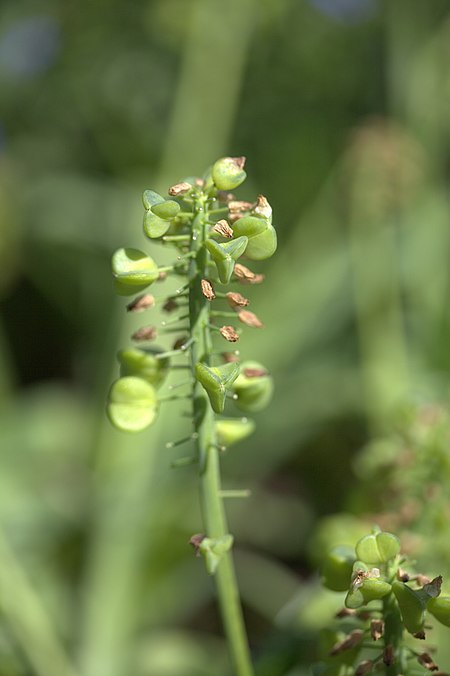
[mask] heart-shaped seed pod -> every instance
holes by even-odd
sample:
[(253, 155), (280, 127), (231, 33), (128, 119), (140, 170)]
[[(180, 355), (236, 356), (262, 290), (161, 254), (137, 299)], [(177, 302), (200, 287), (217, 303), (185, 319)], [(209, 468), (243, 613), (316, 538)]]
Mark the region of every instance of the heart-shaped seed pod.
[(347, 546), (337, 546), (328, 552), (324, 560), (321, 572), (323, 585), (329, 589), (335, 591), (346, 591), (349, 589), (355, 558), (354, 549)]
[(157, 215), (151, 210), (144, 212), (143, 227), (144, 233), (148, 238), (152, 239), (156, 239), (163, 236), (167, 233), (169, 229), (171, 224), (170, 220), (166, 220), (162, 218)]
[(158, 354), (163, 351), (155, 348), (151, 349), (143, 348), (130, 348), (119, 351), (117, 356), (120, 364), (120, 374), (122, 377), (131, 376), (137, 376), (144, 379), (156, 388), (162, 384), (168, 375), (170, 366), (170, 360), (168, 357), (162, 358), (158, 358)]
[(217, 268), (220, 281), (224, 284), (229, 283), (234, 269), (235, 262), (244, 252), (248, 242), (248, 238), (243, 236), (228, 242), (219, 243), (211, 239), (206, 240), (205, 245), (214, 261)]
[(249, 239), (244, 255), (253, 260), (262, 260), (268, 258), (273, 255), (277, 247), (277, 240), (276, 231), (270, 223), (268, 219), (260, 216), (245, 216), (234, 222), (233, 231), (236, 236), (246, 235)]
[(399, 581), (392, 582), (392, 590), (397, 600), (403, 623), (408, 632), (412, 634), (423, 632), (425, 617), (425, 605), (418, 594), (404, 583)]
[(366, 563), (371, 564), (384, 563), (395, 557), (400, 551), (400, 543), (398, 538), (393, 534), (386, 532), (380, 532), (367, 535), (360, 539), (356, 546), (356, 554), (357, 558)]
[[(345, 606), (350, 609), (355, 609), (367, 604), (371, 601), (381, 599), (388, 595), (391, 592), (392, 588), (391, 584), (383, 580), (377, 578), (367, 577), (362, 582), (359, 587), (350, 589), (345, 600)], [(370, 576), (370, 571), (366, 574)]]
[(156, 192), (152, 190), (145, 190), (142, 197), (143, 205), (146, 210), (150, 210), (155, 205), (163, 203), (166, 199), (160, 195)]
[(227, 157), (217, 160), (213, 165), (211, 174), (215, 185), (218, 190), (233, 190), (243, 183), (246, 177), (246, 173), (244, 169), (245, 161), (245, 157), (231, 158), (233, 157)]
[(217, 440), (220, 446), (228, 447), (246, 438), (253, 433), (256, 424), (251, 420), (244, 418), (239, 419), (233, 418), (225, 419), (217, 420), (215, 424), (215, 428)]
[(240, 373), (233, 385), (233, 391), (237, 396), (235, 403), (238, 408), (245, 412), (256, 412), (265, 408), (270, 401), (273, 391), (273, 380), (266, 370), (264, 366), (257, 362), (251, 361), (241, 363)]
[(153, 386), (144, 379), (137, 377), (130, 376), (121, 378), (114, 382), (109, 392), (107, 403), (107, 413), (111, 422), (117, 429), (127, 432), (138, 432), (150, 426), (156, 418), (158, 406), (156, 392)]
[(201, 384), (207, 393), (213, 410), (217, 413), (223, 413), (227, 391), (239, 374), (239, 365), (235, 363), (229, 363), (214, 367), (201, 363), (197, 363), (195, 367), (195, 374), (197, 379)]
[(163, 219), (170, 220), (177, 216), (180, 210), (180, 205), (173, 200), (167, 200), (152, 206), (151, 211), (157, 216)]
[(112, 260), (112, 270), (115, 282), (116, 292), (120, 295), (132, 295), (144, 289), (156, 280), (159, 276), (157, 264), (144, 252), (140, 250), (131, 248), (121, 248), (114, 253)]
[(440, 597), (438, 598), (431, 598), (428, 602), (427, 606), (427, 610), (442, 624), (450, 628), (450, 597)]

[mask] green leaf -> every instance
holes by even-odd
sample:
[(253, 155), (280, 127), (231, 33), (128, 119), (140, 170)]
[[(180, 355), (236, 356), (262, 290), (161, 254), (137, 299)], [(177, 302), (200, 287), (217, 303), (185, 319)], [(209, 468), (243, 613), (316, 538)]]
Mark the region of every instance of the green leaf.
[(152, 424), (156, 417), (157, 411), (157, 399), (154, 387), (146, 381), (141, 378), (132, 376), (123, 377), (114, 382), (109, 392), (107, 404), (107, 414), (112, 424), (119, 430), (129, 432), (139, 432)]
[(239, 365), (234, 363), (225, 364), (215, 367), (211, 367), (202, 363), (197, 363), (195, 367), (195, 373), (197, 380), (201, 383), (208, 395), (213, 410), (217, 413), (221, 413), (224, 409), (227, 390), (239, 374)]
[(400, 551), (400, 543), (398, 538), (392, 534), (385, 531), (365, 536), (359, 540), (356, 546), (356, 552), (357, 558), (369, 564), (385, 563), (396, 556)]

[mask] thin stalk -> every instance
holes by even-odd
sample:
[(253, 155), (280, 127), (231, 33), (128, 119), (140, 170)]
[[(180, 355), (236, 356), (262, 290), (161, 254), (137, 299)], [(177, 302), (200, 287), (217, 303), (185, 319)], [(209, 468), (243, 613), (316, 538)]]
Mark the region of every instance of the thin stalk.
[(403, 640), (403, 624), (399, 609), (393, 593), (389, 593), (383, 600), (383, 614), (385, 623), (384, 632), (384, 640), (385, 646), (391, 645), (393, 649), (395, 657), (394, 663), (386, 668), (386, 676), (398, 676), (399, 673), (404, 673), (407, 668), (406, 657), (402, 646)]
[[(195, 379), (193, 389), (193, 402), (194, 428), (197, 435), (197, 450), (200, 472), (199, 476), (201, 508), (207, 536), (211, 538), (220, 538), (228, 534), (228, 529), (221, 492), (219, 454), (215, 431), (215, 419), (207, 394), (199, 382)], [(190, 267), (190, 315), (191, 335), (194, 340), (191, 350), (191, 362), (193, 370), (197, 362), (211, 363), (212, 343), (209, 320), (210, 310), (209, 302), (202, 294), (200, 281), (206, 274), (209, 262), (209, 254), (202, 244), (207, 235), (208, 205), (206, 195), (200, 195), (194, 202), (194, 217), (192, 231), (191, 247), (197, 254)], [(215, 579), (220, 610), (236, 676), (253, 676), (253, 671), (240, 601), (232, 556), (229, 551), (222, 558), (215, 574)]]

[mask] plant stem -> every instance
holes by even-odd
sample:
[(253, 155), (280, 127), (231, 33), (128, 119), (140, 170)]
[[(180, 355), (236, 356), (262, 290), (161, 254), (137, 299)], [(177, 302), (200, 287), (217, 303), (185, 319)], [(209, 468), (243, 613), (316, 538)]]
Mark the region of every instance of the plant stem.
[(385, 624), (384, 633), (384, 640), (385, 646), (391, 645), (393, 647), (395, 658), (394, 664), (386, 667), (386, 676), (396, 676), (406, 670), (405, 658), (402, 647), (403, 637), (403, 625), (401, 615), (393, 593), (389, 593), (383, 600), (383, 612)]
[[(207, 536), (211, 538), (220, 538), (229, 533), (221, 494), (219, 456), (215, 432), (215, 419), (207, 394), (199, 382), (195, 379), (193, 389), (193, 401), (194, 429), (197, 434), (197, 450), (199, 463), (200, 495), (202, 512)], [(202, 245), (206, 237), (208, 213), (208, 197), (202, 194), (194, 200), (194, 216), (192, 228), (191, 250), (196, 252), (196, 259), (192, 260), (190, 268), (190, 294), (189, 298), (191, 334), (193, 341), (191, 349), (191, 362), (193, 371), (197, 362), (209, 363), (212, 350), (212, 343), (209, 326), (210, 302), (202, 295), (200, 281), (206, 274), (209, 261), (209, 253)], [(222, 558), (215, 575), (220, 610), (236, 676), (252, 676), (253, 672), (232, 557), (229, 551)]]

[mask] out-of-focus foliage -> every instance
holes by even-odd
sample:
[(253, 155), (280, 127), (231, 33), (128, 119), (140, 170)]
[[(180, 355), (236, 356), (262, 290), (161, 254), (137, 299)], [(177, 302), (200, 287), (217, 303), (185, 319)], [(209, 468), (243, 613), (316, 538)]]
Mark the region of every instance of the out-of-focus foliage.
[[(230, 672), (210, 583), (186, 542), (201, 528), (193, 469), (169, 467), (184, 451), (164, 444), (187, 434), (186, 407), (166, 403), (152, 431), (130, 439), (109, 427), (103, 403), (110, 381), (118, 376), (117, 345), (126, 343), (134, 321), (127, 318), (126, 335), (121, 336), (126, 301), (115, 299), (109, 276), (110, 254), (125, 241), (138, 249), (143, 243), (141, 192), (148, 187), (165, 193), (168, 184), (200, 170), (222, 155), (247, 155), (252, 181), (247, 194), (266, 193), (273, 207), (280, 242), (276, 258), (251, 267), (267, 274), (264, 289), (255, 288), (252, 309), (264, 320), (265, 331), (242, 339), (240, 352), (266, 364), (274, 377), (275, 394), (267, 413), (255, 415), (256, 433), (229, 451), (222, 459), (225, 488), (252, 488), (251, 499), (228, 501), (231, 530), (235, 536), (238, 572), (258, 674), (302, 676), (319, 657), (319, 634), (342, 603), (342, 593), (322, 592), (315, 571), (324, 550), (335, 544), (353, 544), (374, 522), (398, 532), (422, 565), (450, 583), (448, 374), (450, 364), (448, 171), (450, 156), (450, 12), (447, 0), (138, 0), (134, 1), (6, 0), (0, 5), (0, 631), (1, 676), (222, 676)], [(439, 644), (439, 666), (450, 670), (448, 630), (434, 630), (432, 642)]]

